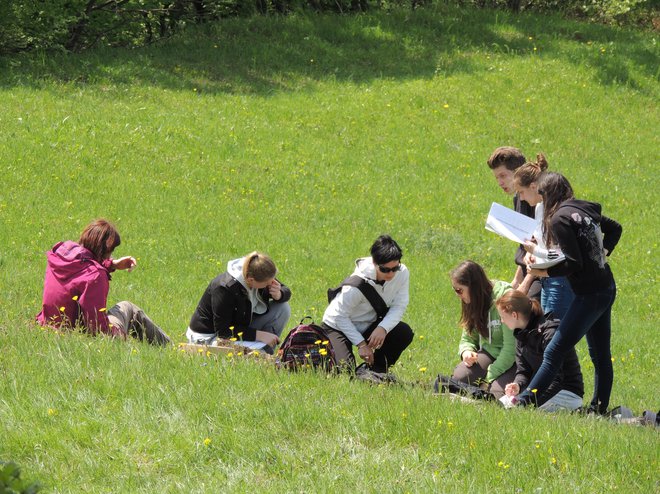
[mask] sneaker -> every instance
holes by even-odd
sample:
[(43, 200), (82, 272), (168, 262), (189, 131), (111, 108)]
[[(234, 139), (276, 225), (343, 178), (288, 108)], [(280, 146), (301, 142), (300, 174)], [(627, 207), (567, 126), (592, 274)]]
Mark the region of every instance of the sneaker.
[(376, 384), (387, 384), (398, 383), (397, 378), (393, 374), (389, 373), (384, 373), (378, 372), (371, 370), (364, 362), (356, 368), (355, 373), (355, 377), (358, 379)]

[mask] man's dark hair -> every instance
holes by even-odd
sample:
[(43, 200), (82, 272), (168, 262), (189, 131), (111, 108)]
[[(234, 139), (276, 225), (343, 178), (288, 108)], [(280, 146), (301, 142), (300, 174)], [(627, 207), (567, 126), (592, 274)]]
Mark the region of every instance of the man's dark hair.
[(496, 148), (489, 158), (487, 162), (490, 169), (494, 169), (504, 165), (509, 170), (513, 171), (520, 167), (527, 161), (524, 155), (518, 148), (506, 146)]
[(402, 258), (403, 252), (397, 243), (388, 235), (381, 235), (376, 240), (371, 247), (371, 257), (376, 264), (382, 265)]

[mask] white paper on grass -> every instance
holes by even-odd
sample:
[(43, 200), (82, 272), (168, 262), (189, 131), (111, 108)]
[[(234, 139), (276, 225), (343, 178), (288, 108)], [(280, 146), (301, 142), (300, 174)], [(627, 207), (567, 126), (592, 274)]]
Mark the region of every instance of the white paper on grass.
[(266, 343), (259, 341), (237, 341), (232, 343), (235, 345), (240, 346), (253, 350), (260, 350), (266, 347)]
[(491, 206), (486, 223), (485, 228), (501, 236), (517, 243), (522, 244), (526, 241), (531, 240), (537, 227), (538, 223), (534, 218), (530, 218), (511, 209), (494, 202)]

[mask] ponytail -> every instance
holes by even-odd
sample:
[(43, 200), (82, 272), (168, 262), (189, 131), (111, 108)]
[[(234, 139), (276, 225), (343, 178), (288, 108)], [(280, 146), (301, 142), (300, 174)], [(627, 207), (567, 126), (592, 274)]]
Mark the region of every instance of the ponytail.
[(250, 277), (259, 282), (267, 281), (275, 277), (277, 273), (277, 269), (271, 258), (264, 254), (257, 251), (255, 251), (245, 256), (242, 269), (242, 273), (245, 280), (246, 280)]
[(538, 300), (530, 298), (519, 290), (509, 290), (496, 301), (496, 305), (498, 309), (509, 314), (515, 311), (526, 319), (530, 319), (533, 317), (537, 317), (542, 315), (543, 311)]
[(548, 168), (548, 162), (543, 154), (538, 154), (536, 162), (527, 162), (517, 169), (514, 174), (514, 185), (518, 187), (528, 187), (533, 183), (537, 182), (541, 176)]

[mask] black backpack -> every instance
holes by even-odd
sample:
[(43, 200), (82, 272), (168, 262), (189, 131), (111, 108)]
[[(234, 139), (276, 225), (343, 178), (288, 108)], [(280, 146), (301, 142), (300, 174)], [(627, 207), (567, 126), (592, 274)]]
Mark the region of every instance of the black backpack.
[(304, 324), (305, 319), (310, 318), (307, 316), (301, 320), (299, 325), (292, 329), (281, 344), (277, 356), (276, 365), (290, 370), (307, 369), (322, 369), (329, 372), (336, 367), (336, 360), (332, 346), (326, 332), (319, 326), (312, 323)]
[(478, 400), (497, 401), (493, 395), (477, 386), (459, 381), (453, 378), (439, 374), (434, 383), (434, 393), (438, 394), (443, 393), (447, 393), (459, 395)]
[(376, 328), (386, 315), (389, 309), (382, 297), (377, 293), (373, 286), (364, 279), (356, 275), (352, 275), (347, 278), (337, 287), (328, 289), (327, 294), (329, 303), (339, 294), (344, 286), (350, 286), (358, 288), (375, 310), (377, 316), (376, 320), (372, 325)]

